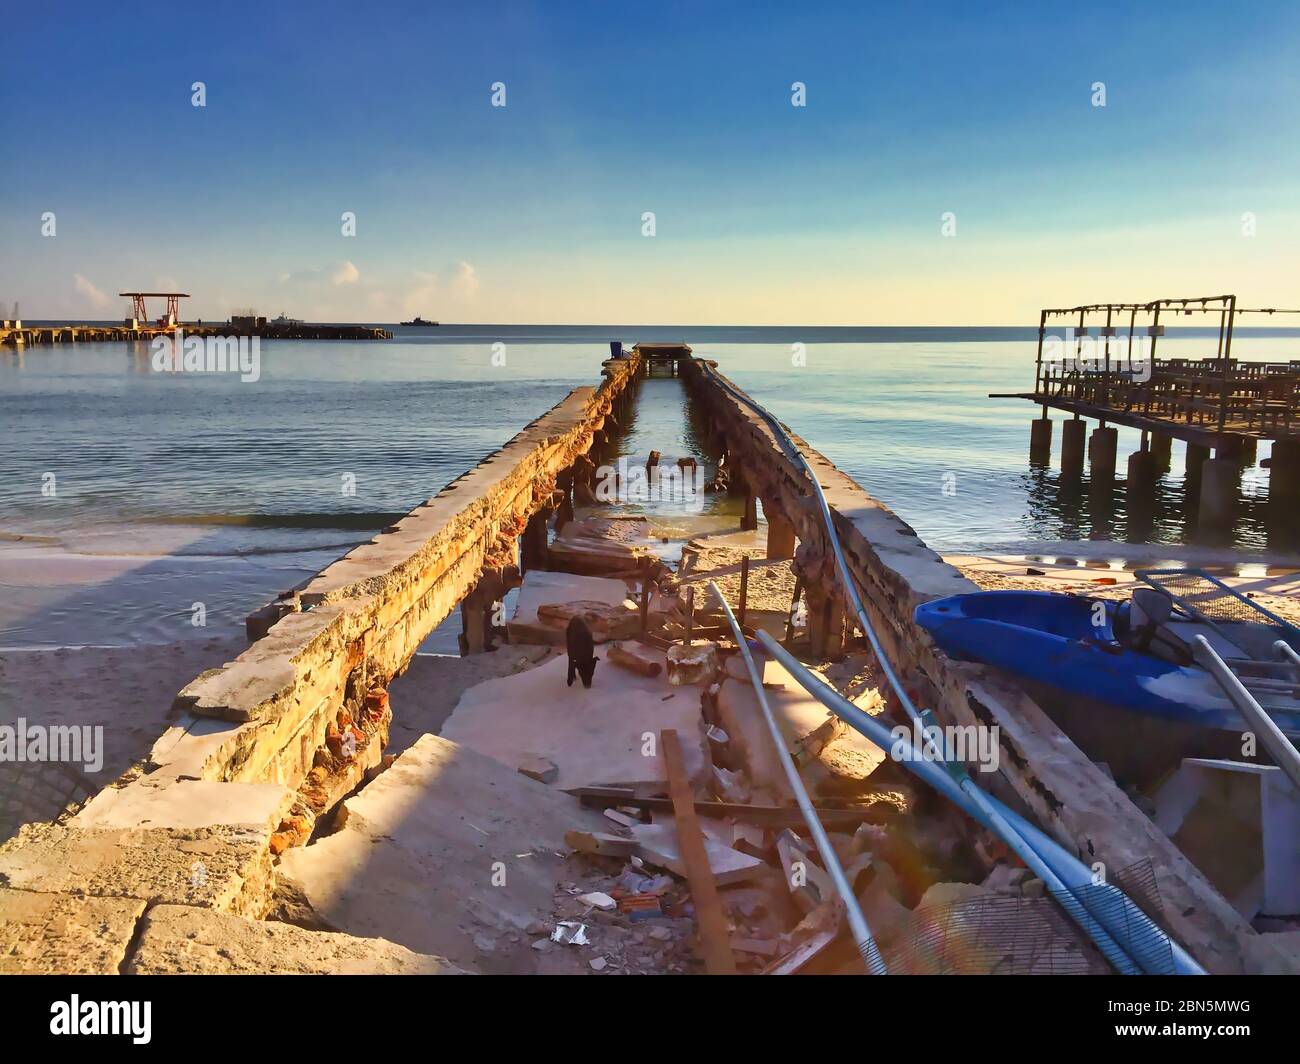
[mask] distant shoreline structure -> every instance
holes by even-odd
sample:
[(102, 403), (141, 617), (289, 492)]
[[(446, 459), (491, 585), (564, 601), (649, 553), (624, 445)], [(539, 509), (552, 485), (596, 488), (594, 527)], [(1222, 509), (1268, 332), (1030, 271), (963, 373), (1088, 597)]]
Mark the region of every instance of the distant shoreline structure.
[[(439, 323), (435, 332), (429, 322), (429, 333), (401, 334), (408, 340), (429, 343), (488, 343), (496, 341), (537, 344), (593, 344), (605, 347), (609, 341), (632, 335), (646, 336), (650, 342), (673, 342), (688, 334), (710, 344), (864, 344), (1033, 343), (1039, 334), (1037, 326), (935, 326), (659, 325)], [(403, 324), (327, 323), (278, 324), (276, 319), (252, 319), (251, 327), (240, 315), (230, 322), (206, 320), (180, 323), (190, 334), (245, 328), (267, 339), (391, 339)], [(79, 322), (55, 319), (39, 319), (22, 322), (23, 345), (74, 342), (127, 342), (152, 339), (160, 329), (130, 329), (119, 319)], [(1235, 334), (1244, 340), (1300, 338), (1300, 327), (1238, 326)], [(1169, 326), (1166, 336), (1177, 341), (1217, 336), (1216, 328)], [(0, 345), (14, 346), (16, 330), (0, 322)], [(50, 339), (50, 332), (65, 334)]]

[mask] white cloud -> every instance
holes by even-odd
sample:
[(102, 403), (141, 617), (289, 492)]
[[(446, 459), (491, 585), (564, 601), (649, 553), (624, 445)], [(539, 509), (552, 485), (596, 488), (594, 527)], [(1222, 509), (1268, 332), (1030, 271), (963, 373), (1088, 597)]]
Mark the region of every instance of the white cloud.
[(360, 278), (360, 273), (356, 266), (350, 261), (344, 261), (333, 266), (330, 276), (330, 283), (336, 286), (356, 283)]
[(411, 281), (399, 298), (403, 311), (409, 314), (419, 314), (432, 313), (431, 309), (437, 298), (439, 285), (436, 275), (417, 271), (413, 276)]
[(466, 261), (462, 261), (457, 264), (454, 278), (452, 282), (452, 291), (458, 297), (464, 299), (470, 299), (478, 292), (480, 282), (474, 266)]
[(460, 303), (473, 299), (479, 291), (481, 281), (475, 267), (467, 261), (450, 264), (440, 271), (418, 270), (406, 271), (382, 280), (371, 274), (364, 276), (352, 261), (340, 261), (321, 267), (278, 273), (277, 278), (282, 297), (297, 308), (296, 314), (319, 314), (313, 307), (320, 307), (319, 320), (347, 320), (364, 318), (381, 321), (399, 321), (418, 315), (436, 320), (450, 303)]
[(74, 277), (74, 286), (77, 293), (85, 298), (96, 308), (103, 309), (111, 304), (110, 296), (98, 288), (94, 284), (78, 272)]
[(361, 277), (359, 269), (350, 261), (338, 261), (323, 267), (313, 267), (291, 272), (280, 272), (277, 276), (277, 281), (283, 285), (300, 286), (306, 288), (319, 287), (324, 285), (339, 286), (357, 283)]

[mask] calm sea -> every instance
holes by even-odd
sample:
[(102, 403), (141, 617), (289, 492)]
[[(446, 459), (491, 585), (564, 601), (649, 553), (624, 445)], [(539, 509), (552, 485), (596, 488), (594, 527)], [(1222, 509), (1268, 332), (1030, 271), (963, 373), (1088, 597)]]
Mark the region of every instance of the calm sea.
[[(914, 526), (926, 543), (943, 552), (1056, 553), (1175, 557), (1199, 541), (1183, 498), (1183, 445), (1175, 443), (1173, 470), (1160, 481), (1150, 519), (1130, 521), (1123, 490), (1124, 456), (1138, 446), (1137, 434), (1120, 429), (1120, 481), (1111, 493), (1063, 489), (1058, 483), (1059, 429), (1051, 467), (1034, 469), (1028, 459), (1029, 403), (986, 398), (989, 392), (1027, 391), (1033, 382), (1033, 329), (869, 329), (445, 326), (434, 329), (402, 329), (392, 342), (264, 341), (258, 381), (242, 383), (236, 374), (155, 373), (147, 345), (83, 344), (0, 352), (0, 646), (169, 641), (193, 634), (194, 602), (203, 602), (209, 630), (236, 627), (251, 609), (426, 499), (580, 384), (595, 384), (610, 340), (685, 340)], [(629, 453), (684, 454), (697, 446), (681, 413), (677, 381), (649, 383)], [(1294, 554), (1295, 534), (1278, 528), (1266, 504), (1267, 472), (1257, 467), (1244, 473), (1241, 521), (1227, 547), (1245, 559)], [(1300, 359), (1300, 337), (1238, 335), (1233, 353), (1241, 358)], [(1163, 354), (1213, 355), (1214, 339), (1179, 335), (1162, 340)]]

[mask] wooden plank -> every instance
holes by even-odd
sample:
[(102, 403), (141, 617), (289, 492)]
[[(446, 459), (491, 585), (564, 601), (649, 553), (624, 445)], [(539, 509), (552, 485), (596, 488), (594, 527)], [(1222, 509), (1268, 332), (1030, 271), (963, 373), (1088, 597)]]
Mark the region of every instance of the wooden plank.
[(797, 612), (798, 605), (803, 588), (802, 578), (796, 574), (796, 578), (790, 610), (787, 617), (787, 623), (785, 639), (785, 643), (789, 644), (793, 638), (794, 628), (794, 618)]
[[(731, 803), (716, 801), (696, 800), (693, 804), (698, 816), (722, 819), (731, 818), (765, 826), (802, 828), (806, 825), (798, 807)], [(637, 795), (632, 789), (607, 787), (579, 787), (568, 790), (586, 806), (596, 808), (619, 806), (665, 812), (673, 811), (672, 799)], [(827, 829), (846, 829), (851, 832), (864, 822), (883, 823), (896, 817), (898, 808), (886, 802), (879, 802), (871, 806), (844, 808), (813, 804), (820, 818)]]
[(667, 773), (678, 837), (678, 842), (697, 919), (701, 949), (706, 969), (711, 974), (735, 974), (737, 970), (731, 947), (729, 929), (709, 863), (677, 732), (671, 728), (660, 732), (661, 752)]
[(789, 953), (763, 970), (761, 974), (768, 975), (793, 975), (809, 963), (819, 954), (828, 948), (835, 940), (837, 936), (835, 931), (821, 931), (809, 938)]

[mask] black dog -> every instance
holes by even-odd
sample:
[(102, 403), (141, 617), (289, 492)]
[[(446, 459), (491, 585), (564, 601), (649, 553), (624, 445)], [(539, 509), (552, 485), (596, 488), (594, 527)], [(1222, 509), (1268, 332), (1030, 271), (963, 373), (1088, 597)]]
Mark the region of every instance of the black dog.
[(594, 653), (594, 640), (589, 626), (581, 617), (575, 616), (570, 621), (566, 630), (566, 645), (568, 657), (567, 685), (572, 686), (576, 675), (580, 676), (585, 688), (591, 688), (596, 663), (599, 659)]

